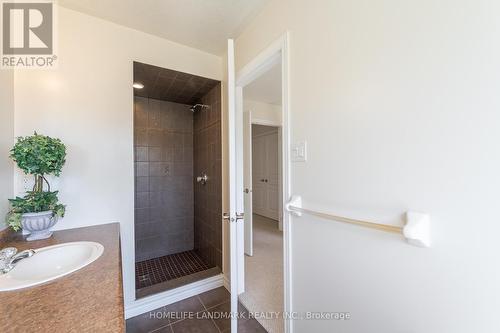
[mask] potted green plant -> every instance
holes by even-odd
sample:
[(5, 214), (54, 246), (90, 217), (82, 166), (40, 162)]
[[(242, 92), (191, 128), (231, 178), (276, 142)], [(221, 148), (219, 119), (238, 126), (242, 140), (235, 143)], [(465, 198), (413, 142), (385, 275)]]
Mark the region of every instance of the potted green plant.
[[(65, 211), (65, 206), (59, 203), (58, 196), (58, 191), (51, 191), (50, 185), (45, 176), (50, 175), (59, 176), (62, 168), (65, 163), (66, 151), (65, 145), (59, 139), (37, 134), (35, 131), (34, 135), (25, 137), (19, 137), (16, 143), (10, 152), (10, 156), (17, 164), (20, 169), (26, 174), (33, 175), (35, 182), (32, 190), (27, 192), (26, 196), (9, 199), (11, 205), (11, 209), (7, 215), (6, 220), (7, 224), (15, 231), (22, 229), (30, 234), (27, 238), (28, 241), (49, 238), (52, 234), (50, 228), (54, 226), (60, 217), (64, 217)], [(44, 190), (46, 184), (48, 190)]]

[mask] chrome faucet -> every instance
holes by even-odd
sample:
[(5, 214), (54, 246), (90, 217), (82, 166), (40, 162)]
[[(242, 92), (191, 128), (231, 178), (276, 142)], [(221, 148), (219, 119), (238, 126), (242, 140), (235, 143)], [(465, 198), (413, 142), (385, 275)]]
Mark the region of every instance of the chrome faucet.
[(202, 176), (198, 176), (196, 179), (197, 182), (203, 184), (201, 185), (205, 185), (207, 182), (209, 178), (206, 173), (202, 173)]
[(35, 250), (31, 249), (25, 250), (21, 252), (17, 253), (17, 249), (13, 247), (8, 247), (10, 248), (5, 248), (0, 251), (0, 275), (5, 274), (12, 270), (18, 262), (24, 259), (31, 257), (35, 254)]

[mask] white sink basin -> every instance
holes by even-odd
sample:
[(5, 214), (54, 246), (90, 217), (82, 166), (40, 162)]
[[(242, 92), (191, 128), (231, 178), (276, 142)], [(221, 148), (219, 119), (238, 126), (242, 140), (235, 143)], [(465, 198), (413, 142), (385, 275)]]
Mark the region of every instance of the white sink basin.
[(83, 241), (81, 242), (72, 242), (36, 249), (34, 256), (19, 261), (12, 270), (7, 273), (0, 276), (0, 291), (7, 291), (25, 288), (41, 284), (69, 274), (82, 268), (96, 260), (102, 255), (104, 248), (101, 244), (94, 242)]

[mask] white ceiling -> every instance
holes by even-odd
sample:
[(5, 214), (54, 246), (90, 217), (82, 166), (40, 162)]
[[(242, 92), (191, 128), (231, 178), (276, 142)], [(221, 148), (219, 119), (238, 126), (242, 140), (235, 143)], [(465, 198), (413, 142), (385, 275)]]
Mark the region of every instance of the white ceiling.
[(268, 71), (263, 74), (255, 80), (248, 85), (244, 87), (243, 94), (245, 99), (276, 105), (281, 105), (281, 62), (274, 66)]
[(217, 55), (222, 55), (226, 48), (227, 38), (237, 37), (248, 23), (253, 19), (269, 0), (135, 0), (59, 0), (59, 4), (65, 7), (164, 38), (175, 42), (196, 48)]

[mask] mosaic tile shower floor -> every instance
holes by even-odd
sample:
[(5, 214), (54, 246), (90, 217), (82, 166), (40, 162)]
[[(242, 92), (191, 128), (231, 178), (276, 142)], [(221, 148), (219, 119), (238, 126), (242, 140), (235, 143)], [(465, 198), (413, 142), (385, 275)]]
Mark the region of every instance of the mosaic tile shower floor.
[(147, 260), (136, 263), (136, 288), (139, 289), (182, 277), (206, 270), (211, 268), (198, 254), (195, 250), (183, 252), (160, 257)]

